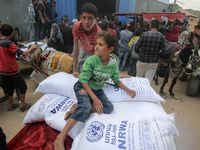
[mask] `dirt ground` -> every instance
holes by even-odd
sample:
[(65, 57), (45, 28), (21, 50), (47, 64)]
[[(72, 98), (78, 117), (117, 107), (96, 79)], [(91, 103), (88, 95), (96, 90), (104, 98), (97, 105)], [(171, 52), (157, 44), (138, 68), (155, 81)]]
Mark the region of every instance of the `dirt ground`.
[[(177, 80), (177, 83), (174, 88), (174, 92), (176, 97), (178, 97), (178, 100), (174, 99), (166, 98), (166, 103), (162, 104), (165, 110), (168, 114), (172, 113), (176, 113), (175, 123), (177, 128), (179, 132), (179, 137), (175, 137), (176, 144), (177, 146), (177, 150), (200, 150), (200, 141), (199, 143), (200, 135), (200, 131), (199, 127), (200, 121), (199, 117), (200, 113), (200, 89), (195, 97), (190, 97), (186, 95), (186, 91), (187, 83)], [(27, 112), (20, 112), (19, 108), (14, 111), (10, 112), (7, 111), (8, 105), (8, 101), (4, 101), (6, 102), (0, 103), (0, 125), (5, 133), (7, 138), (7, 143), (23, 128), (22, 123), (25, 116)], [(29, 78), (30, 73), (31, 74), (32, 70), (31, 66), (26, 62), (19, 62), (20, 69), (26, 81), (28, 88), (26, 95), (26, 102), (34, 104), (43, 94), (39, 93), (40, 94), (33, 95), (34, 92), (38, 85), (36, 82)], [(157, 87), (153, 81), (152, 86), (157, 93), (161, 85), (163, 79), (159, 78), (159, 84)], [(168, 83), (164, 90), (167, 94), (171, 81), (170, 79)], [(14, 102), (16, 103), (18, 102), (16, 94), (14, 96)], [(3, 91), (4, 90), (0, 89), (0, 97), (4, 96), (3, 95)], [(126, 71), (122, 73), (128, 73)]]

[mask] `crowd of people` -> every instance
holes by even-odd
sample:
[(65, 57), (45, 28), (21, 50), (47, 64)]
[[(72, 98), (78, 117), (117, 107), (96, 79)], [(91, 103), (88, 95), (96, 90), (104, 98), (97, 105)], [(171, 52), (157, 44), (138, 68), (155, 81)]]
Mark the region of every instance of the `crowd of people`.
[[(128, 61), (129, 61), (128, 72), (129, 77), (132, 76), (143, 77), (148, 78), (151, 84), (158, 65), (158, 58), (160, 53), (165, 54), (167, 50), (166, 41), (183, 43), (183, 37), (188, 34), (189, 27), (184, 23), (181, 27), (178, 21), (174, 22), (170, 28), (165, 20), (161, 22), (157, 19), (153, 19), (148, 23), (140, 25), (139, 22), (134, 28), (134, 22), (126, 23), (122, 26), (122, 22), (115, 20), (108, 20), (106, 16), (100, 20), (97, 16), (97, 9), (95, 5), (91, 3), (86, 3), (82, 6), (81, 11), (80, 20), (73, 18), (71, 26), (68, 16), (64, 15), (59, 23), (56, 18), (58, 14), (55, 8), (56, 3), (52, 0), (48, 4), (46, 0), (40, 0), (39, 4), (37, 0), (32, 0), (32, 4), (28, 6), (31, 28), (30, 37), (30, 41), (47, 40), (48, 46), (60, 51), (71, 54), (73, 58), (73, 76), (79, 78), (78, 82), (75, 84), (74, 88), (78, 101), (78, 105), (73, 106), (70, 112), (66, 112), (66, 119), (70, 118), (67, 123), (62, 132), (59, 134), (54, 143), (55, 149), (64, 149), (64, 140), (68, 132), (78, 121), (85, 122), (91, 112), (104, 113), (111, 113), (113, 109), (113, 105), (109, 103), (102, 89), (103, 86), (108, 78), (112, 78), (115, 84), (126, 91), (133, 99), (136, 94), (134, 90), (131, 90), (124, 85), (119, 79), (121, 75), (119, 70), (123, 71)], [(26, 83), (21, 74), (18, 67), (15, 55), (19, 56), (21, 55), (25, 56), (36, 49), (37, 45), (33, 44), (27, 51), (23, 52), (10, 40), (13, 36), (15, 40), (20, 40), (19, 29), (15, 27), (15, 31), (13, 34), (13, 28), (8, 24), (3, 24), (1, 27), (0, 52), (1, 56), (0, 63), (0, 70), (2, 87), (6, 91), (5, 97), (0, 102), (5, 101), (8, 97), (9, 101), (8, 111), (13, 111), (19, 106), (13, 103), (13, 97), (14, 89), (18, 87), (21, 94), (21, 102), (19, 107), (21, 111), (25, 111), (31, 107), (25, 103)], [(200, 27), (198, 24), (195, 29), (198, 39), (200, 39)]]

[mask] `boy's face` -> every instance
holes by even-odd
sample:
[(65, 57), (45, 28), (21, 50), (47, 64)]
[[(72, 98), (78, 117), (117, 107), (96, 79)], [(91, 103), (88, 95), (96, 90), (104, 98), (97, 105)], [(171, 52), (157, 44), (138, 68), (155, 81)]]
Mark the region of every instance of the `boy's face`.
[(103, 56), (103, 57), (108, 56), (108, 58), (110, 54), (114, 49), (114, 47), (111, 47), (109, 48), (103, 37), (99, 37), (98, 39), (97, 37), (97, 41), (94, 49), (95, 51), (95, 55), (100, 56), (100, 57)]
[(84, 30), (88, 32), (91, 31), (92, 31), (92, 29), (95, 23), (95, 18), (94, 14), (85, 12), (83, 12), (81, 16), (80, 14), (81, 21), (83, 25)]
[(50, 3), (51, 6), (54, 6), (54, 2), (52, 0)]

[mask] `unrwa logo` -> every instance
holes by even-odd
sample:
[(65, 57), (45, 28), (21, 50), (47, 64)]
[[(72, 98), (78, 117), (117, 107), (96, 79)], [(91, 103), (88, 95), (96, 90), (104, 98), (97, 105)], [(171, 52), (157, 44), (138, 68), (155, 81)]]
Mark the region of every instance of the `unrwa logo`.
[(87, 129), (87, 133), (86, 138), (89, 142), (96, 142), (100, 140), (103, 136), (103, 131), (105, 127), (106, 126), (102, 123), (98, 121), (95, 121), (91, 122), (91, 123)]

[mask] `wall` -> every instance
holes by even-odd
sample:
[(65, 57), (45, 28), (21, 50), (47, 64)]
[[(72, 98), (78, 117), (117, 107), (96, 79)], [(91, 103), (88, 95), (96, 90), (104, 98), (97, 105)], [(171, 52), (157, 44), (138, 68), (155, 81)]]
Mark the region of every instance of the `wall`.
[(152, 0), (137, 0), (136, 3), (135, 12), (161, 12), (164, 8), (167, 12), (168, 8), (168, 3), (165, 3), (169, 0), (162, 1)]
[(194, 27), (198, 24), (198, 20), (200, 19), (190, 16), (189, 15), (189, 20), (188, 21), (190, 25), (190, 31), (194, 31)]
[(22, 40), (25, 41), (29, 40), (29, 32), (27, 28), (28, 26), (28, 22), (25, 21), (28, 16), (28, 5), (33, 1), (29, 0), (0, 0), (0, 15), (1, 23), (8, 23), (14, 27), (12, 28), (18, 27), (20, 32), (22, 35)]

